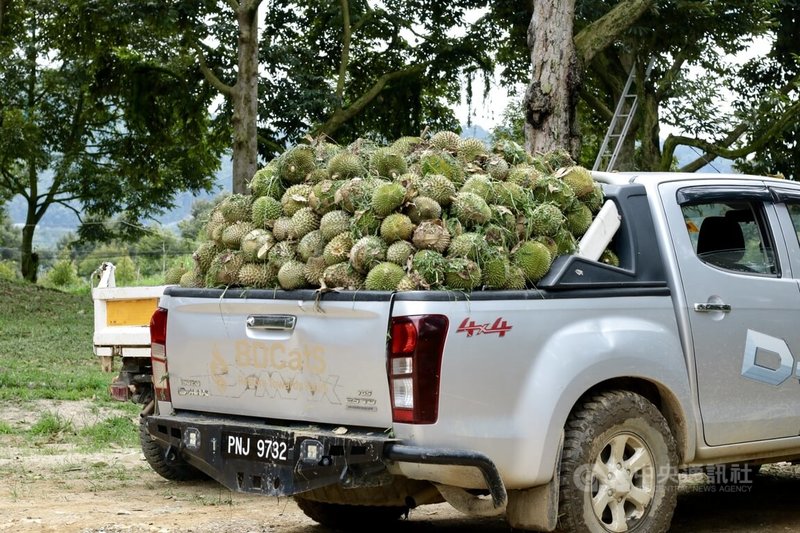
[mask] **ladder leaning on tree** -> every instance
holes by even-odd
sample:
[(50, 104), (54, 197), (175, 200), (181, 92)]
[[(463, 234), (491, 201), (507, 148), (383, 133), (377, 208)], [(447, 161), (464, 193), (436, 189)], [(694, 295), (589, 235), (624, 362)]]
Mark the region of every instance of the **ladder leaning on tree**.
[[(624, 140), (627, 135), (629, 128), (637, 109), (638, 101), (637, 93), (633, 86), (636, 70), (636, 63), (634, 62), (617, 105), (609, 127), (594, 164), (593, 170), (612, 171)], [(645, 80), (647, 80), (653, 65), (653, 60), (651, 60), (645, 72)]]

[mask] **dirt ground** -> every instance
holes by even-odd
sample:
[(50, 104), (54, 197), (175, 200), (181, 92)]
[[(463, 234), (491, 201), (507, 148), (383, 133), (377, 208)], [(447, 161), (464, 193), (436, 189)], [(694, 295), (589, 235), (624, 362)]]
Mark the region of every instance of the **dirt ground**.
[[(100, 453), (79, 453), (70, 445), (56, 444), (33, 447), (16, 447), (3, 437), (0, 441), (0, 531), (116, 532), (197, 533), (225, 532), (236, 533), (260, 532), (321, 533), (328, 531), (304, 516), (291, 499), (279, 499), (232, 493), (213, 482), (177, 483), (164, 480), (150, 470), (137, 448), (112, 448)], [(737, 533), (762, 531), (800, 533), (800, 467), (783, 464), (768, 466), (750, 482), (724, 488), (708, 484), (703, 473), (682, 477), (678, 508), (674, 517), (672, 531), (687, 533)], [(502, 519), (480, 519), (466, 518), (445, 504), (412, 509), (408, 519), (398, 523), (394, 531), (403, 532), (452, 533), (505, 532), (510, 531)], [(43, 401), (37, 408), (52, 408), (62, 416), (72, 416), (73, 424), (91, 423), (106, 414), (96, 410), (81, 418), (88, 411), (86, 403), (62, 402), (52, 406)], [(0, 419), (16, 427), (28, 423), (31, 411), (0, 405)]]

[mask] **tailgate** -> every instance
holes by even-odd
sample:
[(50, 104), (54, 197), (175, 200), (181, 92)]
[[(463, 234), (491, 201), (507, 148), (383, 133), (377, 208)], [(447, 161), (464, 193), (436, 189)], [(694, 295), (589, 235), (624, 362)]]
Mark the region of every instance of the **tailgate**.
[(291, 420), (375, 427), (389, 427), (392, 419), (386, 365), (387, 335), (391, 306), (391, 294), (366, 292), (329, 293), (316, 302), (314, 291), (185, 291), (169, 289), (165, 298), (168, 307), (167, 360), (173, 408), (177, 409)]

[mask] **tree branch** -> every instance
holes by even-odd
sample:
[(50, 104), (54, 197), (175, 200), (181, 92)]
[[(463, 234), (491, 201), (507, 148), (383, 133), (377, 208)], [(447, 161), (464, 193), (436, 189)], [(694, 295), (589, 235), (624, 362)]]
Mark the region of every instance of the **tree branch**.
[(610, 121), (613, 117), (614, 113), (602, 100), (582, 87), (580, 93), (582, 99), (603, 118)]
[(343, 33), (341, 58), (336, 92), (337, 104), (337, 111), (342, 108), (344, 101), (344, 93), (345, 79), (349, 61), (351, 34), (349, 6), (349, 0), (340, 0), (343, 22)]
[(588, 25), (574, 37), (576, 53), (585, 66), (589, 63), (595, 55), (606, 48), (616, 40), (646, 12), (655, 5), (655, 0), (622, 0), (614, 8), (599, 19)]
[(655, 92), (656, 97), (659, 101), (663, 100), (666, 95), (671, 89), (673, 83), (679, 74), (686, 60), (686, 56), (683, 52), (679, 52), (668, 69), (658, 82)]
[(223, 95), (229, 98), (233, 97), (234, 89), (232, 86), (226, 84), (218, 78), (206, 63), (205, 56), (201, 48), (197, 43), (193, 43), (192, 45), (198, 58), (200, 69), (207, 81)]

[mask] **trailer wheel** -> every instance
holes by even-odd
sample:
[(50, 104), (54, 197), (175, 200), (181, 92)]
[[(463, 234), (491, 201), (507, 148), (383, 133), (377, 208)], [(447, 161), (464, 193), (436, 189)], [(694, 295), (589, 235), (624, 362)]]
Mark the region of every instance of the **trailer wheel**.
[(378, 530), (383, 526), (388, 525), (407, 515), (409, 508), (402, 506), (364, 506), (319, 502), (295, 496), (295, 501), (304, 514), (316, 522), (329, 528), (350, 531), (373, 531)]
[(167, 462), (165, 455), (166, 449), (157, 442), (152, 439), (147, 431), (145, 419), (141, 418), (139, 424), (139, 435), (140, 445), (144, 456), (151, 468), (158, 474), (164, 478), (171, 481), (183, 481), (203, 479), (208, 477), (203, 473), (181, 459), (180, 458)]
[(574, 410), (567, 421), (561, 467), (559, 528), (568, 531), (587, 533), (631, 532), (652, 533), (666, 532), (669, 528), (677, 498), (677, 447), (666, 421), (654, 405), (640, 395), (627, 391), (609, 391), (587, 399)]

